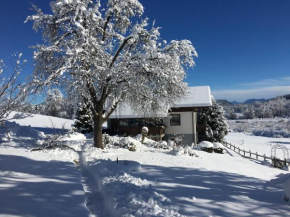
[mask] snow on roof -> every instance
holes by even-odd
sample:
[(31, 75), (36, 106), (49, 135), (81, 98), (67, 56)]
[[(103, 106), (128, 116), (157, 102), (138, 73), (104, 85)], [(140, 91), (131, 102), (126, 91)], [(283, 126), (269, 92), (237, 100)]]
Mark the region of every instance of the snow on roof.
[[(212, 102), (211, 98), (210, 87), (208, 86), (201, 86), (197, 87), (189, 87), (190, 93), (186, 95), (179, 101), (170, 108), (191, 107), (208, 107), (212, 106)], [(129, 104), (120, 104), (122, 105), (118, 105), (116, 110), (114, 111), (110, 117), (110, 119), (119, 118), (147, 118), (152, 117), (152, 114), (149, 113), (139, 114), (132, 109)], [(153, 116), (155, 117), (167, 117), (168, 114), (167, 111), (159, 111)]]
[[(111, 114), (110, 119), (119, 118), (149, 118), (153, 116), (153, 115), (149, 113), (145, 113), (141, 114), (133, 110), (130, 105), (126, 104), (120, 104), (122, 105), (118, 105), (115, 111)], [(167, 111), (158, 111), (157, 114), (154, 115), (154, 117), (160, 117), (158, 118), (167, 117)]]
[(188, 94), (174, 105), (173, 108), (188, 107), (208, 107), (212, 106), (211, 94), (210, 87), (208, 86), (199, 86), (195, 87), (189, 87), (190, 93)]

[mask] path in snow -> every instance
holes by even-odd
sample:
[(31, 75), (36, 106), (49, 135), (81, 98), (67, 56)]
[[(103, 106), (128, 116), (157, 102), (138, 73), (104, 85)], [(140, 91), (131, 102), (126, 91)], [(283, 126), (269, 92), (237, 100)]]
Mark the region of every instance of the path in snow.
[(27, 147), (20, 146), (15, 143), (0, 143), (0, 216), (6, 217), (10, 216), (44, 217), (81, 217), (90, 216), (85, 204), (85, 197), (82, 185), (80, 172), (72, 162), (56, 161), (51, 160), (48, 153), (34, 152), (28, 152)]

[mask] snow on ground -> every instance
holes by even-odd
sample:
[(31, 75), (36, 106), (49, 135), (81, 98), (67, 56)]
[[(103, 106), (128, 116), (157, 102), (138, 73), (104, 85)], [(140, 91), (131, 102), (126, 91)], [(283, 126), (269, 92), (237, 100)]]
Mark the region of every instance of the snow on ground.
[[(28, 150), (35, 145), (34, 138), (21, 137), (14, 133), (12, 140), (0, 143), (0, 216), (96, 216), (100, 217), (121, 216), (125, 217), (140, 216), (250, 216), (288, 216), (290, 211), (290, 204), (283, 200), (284, 196), (282, 183), (286, 182), (289, 173), (241, 157), (228, 149), (224, 154), (212, 154), (200, 151), (194, 156), (187, 155), (190, 151), (182, 149), (176, 151), (160, 149), (140, 144), (140, 142), (129, 138), (124, 140), (136, 143), (137, 152), (132, 152), (125, 148), (114, 146), (102, 150), (94, 148), (91, 140), (85, 140), (82, 135), (74, 135), (68, 138), (62, 138), (62, 142), (76, 150), (62, 150), (58, 149), (47, 151), (29, 152)], [(48, 126), (44, 121), (40, 127)], [(176, 156), (176, 152), (184, 153)], [(257, 141), (262, 143), (258, 136)]]
[[(269, 157), (271, 156), (271, 150), (273, 146), (277, 144), (283, 145), (288, 149), (289, 155), (290, 153), (290, 139), (288, 138), (272, 138), (268, 137), (256, 136), (249, 134), (242, 133), (238, 133), (230, 132), (225, 138), (226, 141), (241, 148), (241, 149), (250, 150), (253, 152), (257, 152), (262, 155), (264, 155), (264, 154)], [(282, 150), (277, 150), (276, 154), (278, 154), (276, 156), (282, 159), (284, 159), (284, 155)]]
[(18, 137), (9, 142), (2, 142), (0, 145), (0, 217), (6, 217), (10, 216), (45, 217), (86, 216), (90, 215), (85, 204), (85, 195), (81, 181), (81, 176), (80, 172), (72, 162), (61, 158), (61, 152), (57, 158), (47, 153), (37, 152), (29, 152), (31, 141)]
[[(37, 114), (25, 114), (18, 112), (12, 112), (8, 117), (8, 119), (12, 119), (9, 121), (13, 122), (13, 121), (23, 126), (30, 126), (34, 128), (39, 128), (41, 129), (46, 128), (50, 129), (51, 128), (61, 129), (63, 128), (69, 130), (71, 129), (74, 122), (73, 120), (60, 118)], [(13, 117), (18, 117), (22, 115), (26, 115), (28, 117), (18, 119)]]
[[(88, 148), (88, 151), (84, 152), (85, 158), (89, 169), (94, 175), (95, 180), (101, 180), (99, 184), (99, 188), (104, 198), (105, 207), (109, 210), (114, 210), (111, 216), (122, 216), (123, 213), (129, 213), (133, 216), (146, 216), (146, 212), (150, 216), (260, 216), (264, 215), (271, 216), (287, 216), (290, 210), (290, 206), (283, 201), (283, 189), (268, 185), (267, 183), (278, 175), (283, 172), (280, 170), (261, 165), (246, 159), (244, 159), (234, 153), (226, 154), (211, 154), (204, 152), (198, 151), (199, 158), (187, 156), (177, 156), (171, 155), (168, 151), (147, 149), (139, 152), (132, 152), (122, 149), (113, 149), (101, 151)], [(126, 167), (132, 163), (135, 165), (141, 164), (141, 169), (130, 169)]]

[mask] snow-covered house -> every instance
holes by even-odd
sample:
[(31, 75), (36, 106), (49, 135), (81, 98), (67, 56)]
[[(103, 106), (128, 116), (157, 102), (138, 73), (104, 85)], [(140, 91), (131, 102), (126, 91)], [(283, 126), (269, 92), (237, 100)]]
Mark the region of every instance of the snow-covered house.
[(197, 113), (198, 109), (212, 106), (211, 94), (209, 86), (199, 86), (197, 87), (190, 87), (190, 93), (186, 95), (180, 100), (173, 105), (171, 107), (168, 111), (161, 111), (156, 113), (153, 118), (150, 114), (139, 114), (133, 111), (129, 105), (120, 105), (110, 117), (108, 121), (108, 129), (111, 134), (128, 135), (135, 135), (140, 134), (143, 126), (147, 126), (149, 129), (149, 137), (158, 140), (162, 138), (169, 139), (173, 138), (177, 136), (182, 136), (183, 140), (189, 144), (193, 143), (197, 144), (197, 133), (205, 130), (205, 125), (202, 123), (197, 123)]

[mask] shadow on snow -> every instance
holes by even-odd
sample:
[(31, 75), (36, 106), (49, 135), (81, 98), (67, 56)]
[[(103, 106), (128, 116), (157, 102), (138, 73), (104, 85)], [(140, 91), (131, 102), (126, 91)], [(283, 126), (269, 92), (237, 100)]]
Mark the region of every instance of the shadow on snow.
[(41, 217), (76, 216), (89, 216), (84, 205), (84, 195), (80, 179), (81, 179), (79, 172), (72, 163), (55, 161), (37, 161), (25, 157), (12, 155), (0, 155), (0, 215), (14, 215), (36, 217), (43, 216)]

